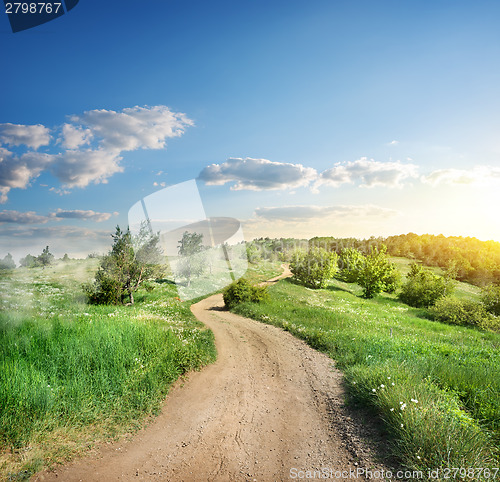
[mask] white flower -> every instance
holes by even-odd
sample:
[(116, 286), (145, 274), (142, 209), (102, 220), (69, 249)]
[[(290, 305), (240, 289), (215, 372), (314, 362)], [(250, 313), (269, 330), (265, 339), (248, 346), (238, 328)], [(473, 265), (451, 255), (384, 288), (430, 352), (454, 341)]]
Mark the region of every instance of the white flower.
[(412, 402), (417, 403), (418, 403), (418, 400), (416, 399), (411, 399)]
[(381, 388), (385, 388), (385, 385), (381, 384), (380, 387)]
[(390, 384), (393, 386), (395, 386), (395, 383), (393, 382)]
[(392, 378), (390, 376), (386, 378), (389, 380)]
[(403, 410), (406, 408), (406, 403), (405, 403), (401, 405), (400, 409)]
[(373, 387), (372, 392), (376, 392), (376, 389), (374, 388)]
[(394, 410), (394, 408), (391, 408), (390, 411), (393, 412)]
[(402, 429), (404, 426), (403, 424), (400, 425)]

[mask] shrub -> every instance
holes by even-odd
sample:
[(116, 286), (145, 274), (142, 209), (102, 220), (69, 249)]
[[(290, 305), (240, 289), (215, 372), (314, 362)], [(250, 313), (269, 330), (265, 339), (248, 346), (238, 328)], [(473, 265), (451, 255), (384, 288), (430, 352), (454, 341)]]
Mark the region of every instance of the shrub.
[(429, 271), (423, 269), (420, 265), (412, 264), (407, 281), (404, 285), (399, 296), (400, 300), (409, 305), (415, 307), (428, 307), (434, 305), (438, 299), (451, 293), (453, 289), (451, 281), (440, 276), (435, 275)]
[(399, 283), (399, 275), (395, 264), (390, 262), (386, 253), (387, 249), (384, 245), (380, 250), (372, 247), (369, 254), (365, 256), (363, 265), (359, 271), (358, 276), (358, 282), (363, 289), (363, 298), (372, 298), (382, 292), (394, 292)]
[(491, 285), (483, 289), (482, 296), (482, 302), (486, 310), (491, 313), (497, 316), (500, 316), (500, 284), (494, 284), (496, 285)]
[(321, 248), (312, 248), (308, 251), (296, 250), (291, 257), (290, 268), (294, 278), (301, 284), (307, 287), (316, 289), (325, 287), (328, 280), (333, 278), (338, 268), (337, 264), (338, 256), (334, 253)]
[(336, 277), (340, 280), (349, 283), (357, 282), (360, 270), (362, 269), (364, 262), (364, 257), (361, 252), (354, 248), (346, 248), (341, 251), (338, 262), (339, 267), (339, 271)]
[(240, 303), (249, 301), (254, 302), (259, 302), (267, 298), (267, 288), (263, 286), (252, 285), (247, 279), (242, 278), (226, 287), (223, 293), (223, 299), (226, 306), (230, 309)]
[(447, 296), (439, 299), (431, 309), (431, 313), (436, 320), (446, 323), (460, 325), (482, 326), (485, 322), (487, 323), (490, 316), (484, 307), (481, 303), (466, 299), (459, 299), (455, 297)]

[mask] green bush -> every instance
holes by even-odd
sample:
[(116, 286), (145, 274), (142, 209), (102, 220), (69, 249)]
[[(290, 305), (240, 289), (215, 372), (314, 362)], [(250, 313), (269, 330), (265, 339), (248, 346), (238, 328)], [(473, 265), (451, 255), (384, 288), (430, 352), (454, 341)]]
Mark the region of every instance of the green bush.
[(500, 284), (494, 284), (496, 285), (491, 285), (483, 289), (482, 296), (482, 301), (487, 311), (497, 316), (500, 316)]
[(399, 284), (399, 274), (395, 264), (390, 262), (386, 253), (387, 249), (384, 245), (380, 250), (372, 247), (370, 253), (365, 256), (363, 265), (359, 271), (357, 281), (363, 289), (363, 298), (372, 298), (382, 292), (394, 292)]
[(448, 296), (439, 298), (431, 309), (431, 313), (436, 320), (450, 324), (461, 325), (481, 326), (487, 321), (490, 316), (482, 304), (478, 302), (466, 299), (459, 299), (455, 297)]
[(403, 285), (402, 290), (399, 296), (400, 300), (409, 305), (415, 307), (428, 307), (434, 305), (440, 297), (451, 294), (453, 288), (451, 281), (440, 276), (435, 275), (429, 271), (423, 269), (420, 265), (412, 264), (410, 272), (408, 276), (407, 282)]
[(304, 286), (315, 289), (320, 288), (324, 288), (329, 280), (333, 278), (338, 268), (337, 263), (338, 258), (337, 253), (329, 252), (321, 248), (312, 248), (308, 251), (298, 250), (291, 255), (290, 269), (293, 274), (294, 279)]
[(227, 287), (223, 292), (223, 299), (226, 306), (230, 309), (240, 303), (249, 301), (254, 302), (259, 302), (263, 300), (267, 297), (267, 288), (263, 286), (252, 285), (246, 278), (242, 278)]
[(364, 256), (360, 251), (354, 248), (345, 248), (340, 252), (338, 263), (339, 267), (339, 271), (336, 278), (347, 283), (354, 283), (358, 281), (359, 273), (364, 264)]

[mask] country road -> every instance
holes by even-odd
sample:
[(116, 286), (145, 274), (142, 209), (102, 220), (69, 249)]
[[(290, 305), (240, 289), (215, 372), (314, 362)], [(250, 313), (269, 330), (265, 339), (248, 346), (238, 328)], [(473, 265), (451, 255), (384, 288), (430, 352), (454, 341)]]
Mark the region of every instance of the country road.
[(282, 330), (235, 315), (223, 309), (222, 294), (210, 297), (192, 306), (193, 313), (214, 332), (218, 354), (217, 361), (199, 372), (191, 373), (185, 382), (178, 382), (170, 392), (159, 416), (149, 425), (129, 440), (102, 448), (99, 453), (36, 476), (35, 481), (141, 481), (275, 481), (288, 480), (300, 470), (350, 470), (373, 465), (372, 454), (379, 450), (373, 438), (366, 420), (362, 422), (351, 416), (343, 405), (342, 375), (333, 367), (332, 360)]

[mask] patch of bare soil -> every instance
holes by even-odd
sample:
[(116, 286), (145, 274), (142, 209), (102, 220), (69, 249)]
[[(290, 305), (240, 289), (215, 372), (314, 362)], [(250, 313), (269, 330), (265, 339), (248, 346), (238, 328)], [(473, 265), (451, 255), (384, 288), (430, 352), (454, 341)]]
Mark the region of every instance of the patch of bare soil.
[(189, 481), (281, 481), (308, 475), (299, 471), (318, 470), (334, 479), (337, 471), (354, 471), (368, 467), (383, 469), (375, 460), (377, 454), (385, 451), (384, 445), (369, 420), (363, 420), (345, 407), (341, 373), (333, 367), (332, 360), (281, 329), (238, 316), (223, 309), (222, 295), (218, 294), (193, 305), (192, 312), (214, 332), (218, 354), (216, 363), (189, 375), (188, 379), (177, 383), (168, 395), (160, 417), (130, 440), (104, 447), (98, 453), (49, 472), (40, 473), (33, 479), (37, 481), (136, 481), (140, 480)]

